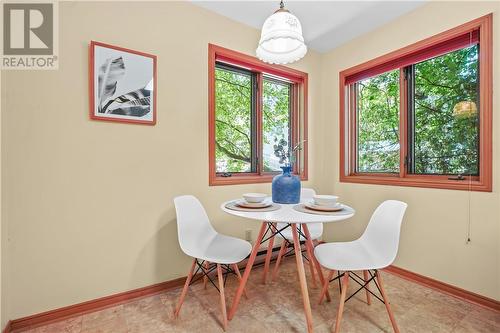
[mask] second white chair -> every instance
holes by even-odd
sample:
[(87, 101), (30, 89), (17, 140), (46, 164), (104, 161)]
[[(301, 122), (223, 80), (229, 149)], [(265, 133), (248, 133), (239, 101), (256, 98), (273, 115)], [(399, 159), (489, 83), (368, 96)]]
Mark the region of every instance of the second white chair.
[[(222, 313), (222, 325), (224, 330), (226, 330), (227, 324), (227, 317), (224, 290), (225, 278), (228, 274), (233, 273), (241, 280), (241, 276), (237, 264), (244, 259), (250, 254), (252, 248), (249, 242), (236, 238), (220, 234), (213, 228), (205, 211), (198, 199), (191, 195), (175, 197), (174, 202), (176, 210), (178, 231), (178, 238), (182, 251), (189, 256), (193, 257), (193, 261), (178, 303), (173, 316), (178, 317), (180, 311), (189, 286), (194, 282), (193, 278), (198, 272), (202, 274), (204, 281), (205, 287), (208, 279), (219, 290)], [(209, 275), (216, 268), (218, 279), (218, 287), (211, 279)], [(211, 262), (216, 265), (210, 267)]]
[[(396, 257), (398, 249), (401, 225), (407, 206), (404, 202), (393, 200), (386, 200), (374, 212), (363, 235), (359, 239), (352, 241), (321, 244), (316, 247), (314, 252), (317, 259), (321, 265), (330, 271), (322, 290), (319, 303), (321, 303), (331, 281), (342, 278), (340, 303), (335, 324), (335, 332), (339, 332), (345, 302), (364, 288), (366, 292), (367, 304), (371, 304), (371, 295), (384, 303), (392, 325), (395, 332), (400, 333), (383, 285), (380, 270), (390, 265)], [(346, 299), (346, 294), (350, 278), (361, 286), (355, 293)], [(372, 281), (382, 298), (373, 293), (369, 288)], [(363, 277), (358, 276), (354, 271), (363, 271)], [(333, 279), (336, 272), (344, 272)]]

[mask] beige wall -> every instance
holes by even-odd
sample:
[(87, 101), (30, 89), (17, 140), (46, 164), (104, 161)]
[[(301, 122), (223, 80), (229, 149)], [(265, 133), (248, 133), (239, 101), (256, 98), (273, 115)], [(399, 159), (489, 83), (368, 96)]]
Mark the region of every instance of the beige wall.
[(466, 237), (469, 193), (460, 191), (339, 183), (339, 124), (338, 75), (340, 71), (433, 35), (489, 13), (494, 12), (494, 86), (500, 85), (500, 68), (497, 61), (500, 56), (500, 2), (436, 2), (427, 4), (404, 16), (374, 31), (352, 41), (323, 56), (322, 69), (322, 89), (325, 141), (332, 144), (323, 147), (322, 154), (327, 175), (323, 178), (329, 185), (329, 190), (339, 194), (345, 202), (353, 205), (357, 210), (356, 216), (350, 221), (326, 228), (325, 240), (347, 240), (357, 236), (362, 232), (373, 210), (382, 200), (393, 198), (407, 201), (409, 206), (402, 230), (400, 250), (395, 265), (463, 288), (496, 299), (500, 299), (500, 216), (498, 207), (500, 203), (498, 165), (500, 161), (500, 118), (496, 112), (500, 107), (500, 95), (495, 91), (493, 104), (494, 114), (494, 153), (494, 174), (493, 193), (471, 193), (472, 243), (465, 244)]
[[(270, 184), (241, 186), (208, 187), (208, 173), (207, 44), (212, 43), (254, 55), (260, 32), (188, 3), (60, 3), (60, 63), (58, 71), (5, 71), (2, 97), (6, 98), (6, 108), (2, 114), (4, 219), (8, 223), (10, 264), (6, 273), (9, 295), (9, 319), (15, 318), (156, 283), (185, 275), (190, 261), (181, 251), (178, 245), (172, 198), (177, 195), (192, 193), (200, 198), (217, 229), (228, 234), (243, 237), (247, 227), (256, 231), (258, 224), (228, 217), (219, 210), (220, 203), (248, 191), (270, 192)], [(158, 55), (158, 123), (154, 127), (94, 121), (88, 120), (88, 45), (92, 39)], [(312, 52), (295, 67), (310, 73), (310, 178), (313, 182), (317, 174), (314, 147), (319, 96), (319, 55)]]
[[(2, 321), (168, 280), (185, 275), (189, 260), (178, 247), (172, 197), (190, 192), (201, 199), (218, 230), (241, 238), (248, 227), (256, 232), (257, 224), (226, 217), (218, 207), (221, 202), (247, 191), (270, 191), (270, 184), (215, 187), (208, 187), (207, 98), (207, 46), (209, 42), (253, 55), (259, 35), (257, 31), (187, 3), (89, 3), (75, 2), (60, 4), (60, 69), (55, 71), (2, 72), (2, 275)], [(499, 5), (492, 3), (480, 5), (437, 3), (427, 5), (384, 27), (323, 56), (312, 52), (294, 66), (310, 74), (309, 124), (310, 180), (305, 186), (314, 186), (322, 192), (335, 192), (359, 210), (355, 218), (326, 228), (325, 239), (351, 239), (362, 231), (373, 208), (383, 199), (396, 198), (408, 201), (410, 206), (403, 230), (400, 253), (397, 262), (399, 266), (500, 300), (500, 249), (498, 171), (494, 175), (494, 193), (472, 193), (472, 243), (465, 245), (467, 192), (346, 184), (338, 184), (338, 71), (492, 11), (499, 12)], [(91, 39), (158, 54), (158, 124), (153, 127), (92, 121), (88, 119), (88, 81), (87, 47)], [(500, 119), (495, 117), (494, 141), (498, 142)], [(499, 145), (495, 145), (495, 166), (500, 158)], [(500, 80), (500, 68), (495, 67), (495, 84)], [(498, 19), (495, 14), (495, 34), (500, 35)], [(110, 20), (110, 12), (121, 20)], [(500, 54), (495, 44), (495, 58)], [(495, 94), (495, 108), (500, 104)]]

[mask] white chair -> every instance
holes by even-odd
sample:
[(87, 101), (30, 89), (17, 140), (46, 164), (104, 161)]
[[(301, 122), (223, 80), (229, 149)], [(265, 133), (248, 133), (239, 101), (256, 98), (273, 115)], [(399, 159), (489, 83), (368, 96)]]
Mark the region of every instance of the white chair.
[[(251, 244), (246, 241), (236, 238), (220, 234), (213, 228), (205, 211), (198, 199), (191, 195), (175, 197), (174, 202), (176, 210), (178, 231), (178, 237), (181, 249), (186, 254), (194, 258), (177, 306), (173, 315), (177, 318), (187, 292), (189, 285), (198, 280), (197, 273), (200, 272), (203, 278), (205, 287), (208, 279), (219, 290), (222, 313), (222, 319), (223, 329), (226, 330), (227, 324), (227, 318), (224, 291), (225, 277), (230, 273), (234, 273), (241, 281), (241, 276), (237, 264), (249, 255), (252, 249)], [(218, 288), (208, 274), (216, 269), (218, 277)], [(210, 267), (211, 263), (215, 264)]]
[[(293, 237), (291, 228), (287, 228), (279, 232), (277, 236), (283, 239), (273, 272), (272, 279), (274, 281), (277, 275), (280, 264), (285, 256), (290, 253), (285, 254), (287, 249), (290, 247), (293, 249)], [(307, 225), (311, 238), (312, 242), (317, 242), (322, 235), (323, 231), (323, 223), (312, 223)], [(314, 189), (308, 188), (301, 188), (301, 202), (305, 202), (313, 199), (313, 196), (317, 194)], [(310, 268), (313, 281), (313, 286), (316, 286), (316, 279), (314, 269), (314, 264), (309, 259), (312, 255), (312, 248), (310, 253), (308, 253), (308, 258)], [(278, 223), (276, 227), (278, 231), (286, 227), (286, 223)], [(305, 241), (305, 239), (302, 232), (299, 235), (299, 241)], [(306, 250), (309, 252), (309, 249)]]
[[(359, 239), (353, 241), (321, 244), (316, 247), (314, 253), (319, 263), (330, 271), (322, 290), (319, 303), (321, 303), (331, 281), (342, 278), (340, 303), (335, 324), (335, 332), (339, 332), (344, 303), (362, 289), (366, 290), (367, 303), (371, 304), (372, 295), (385, 304), (391, 323), (395, 332), (399, 331), (384, 288), (381, 275), (379, 270), (388, 266), (393, 262), (397, 255), (399, 242), (401, 224), (407, 207), (406, 203), (394, 200), (383, 201), (374, 212), (364, 233)], [(350, 278), (361, 286), (357, 291), (346, 300), (346, 294)], [(371, 291), (368, 285), (373, 282), (381, 295), (382, 299)], [(353, 271), (363, 271), (363, 279), (358, 275)], [(333, 278), (335, 272), (339, 273), (337, 277)], [(340, 270), (344, 273), (339, 274)]]

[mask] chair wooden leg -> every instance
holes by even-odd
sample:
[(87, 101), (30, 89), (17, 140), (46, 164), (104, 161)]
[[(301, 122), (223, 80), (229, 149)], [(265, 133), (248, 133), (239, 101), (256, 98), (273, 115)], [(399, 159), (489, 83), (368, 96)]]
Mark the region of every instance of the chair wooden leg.
[(393, 329), (395, 333), (399, 333), (400, 332), (398, 327), (393, 313), (388, 299), (384, 288), (382, 278), (380, 272), (377, 270), (375, 273), (377, 281), (379, 285), (380, 291), (384, 300), (385, 305), (392, 325)]
[[(207, 285), (208, 279), (206, 275), (203, 276), (203, 281), (204, 289), (206, 289)], [(209, 266), (209, 262), (207, 261), (204, 262), (204, 267), (205, 271), (208, 271)]]
[(330, 281), (333, 277), (336, 271), (334, 270), (333, 270), (329, 272), (329, 273), (326, 280), (324, 282), (320, 296), (319, 303), (317, 304), (321, 304), (328, 289)]
[(284, 253), (285, 253), (287, 242), (287, 240), (283, 239), (277, 259), (275, 265), (274, 270), (272, 276), (272, 280), (273, 282), (276, 278), (278, 271), (279, 266), (283, 258)]
[(304, 268), (301, 251), (299, 238), (296, 223), (291, 225), (292, 228), (293, 242), (295, 253), (297, 268), (301, 289), (303, 301), (304, 309), (306, 317), (307, 328), (307, 332), (311, 333), (313, 330), (312, 316), (308, 291), (307, 286), (307, 281), (306, 281)]
[(187, 277), (180, 297), (178, 303), (174, 312), (174, 317), (177, 318), (178, 316), (183, 303), (189, 286), (192, 278), (193, 277), (193, 273), (196, 266), (196, 257), (195, 259), (194, 257), (193, 262)]
[(221, 265), (217, 263), (217, 271), (219, 288), (220, 294), (220, 298), (222, 313), (222, 320), (223, 330), (226, 331), (227, 327), (227, 323), (228, 321), (227, 316), (225, 299), (224, 288), (224, 280), (222, 272)]
[[(237, 264), (233, 264), (233, 268), (237, 276), (240, 283), (241, 283), (242, 279), (239, 269)], [(243, 295), (244, 295), (247, 300), (248, 298), (248, 294), (247, 296), (246, 288), (244, 288), (243, 291)]]
[[(369, 291), (370, 289), (369, 283), (367, 286), (366, 284), (366, 292), (367, 304), (370, 305), (371, 303), (371, 295)], [(367, 269), (363, 271), (364, 279), (365, 283), (370, 279)]]
[(309, 266), (311, 274), (312, 282), (312, 286), (313, 288), (317, 288), (316, 274), (315, 273), (313, 254), (314, 248), (312, 245), (312, 241), (311, 243), (306, 241), (306, 249), (308, 258)]
[[(316, 268), (316, 270), (319, 276), (321, 286), (322, 285), (324, 285), (325, 279), (322, 270), (321, 266), (317, 260), (313, 252), (312, 259), (314, 264)], [(314, 245), (312, 243), (311, 237), (310, 233), (306, 224), (304, 224), (303, 226), (305, 237), (306, 235), (306, 242), (310, 242), (309, 243), (312, 249), (314, 249)], [(332, 301), (328, 291), (327, 289), (326, 293), (326, 297), (328, 302)]]
[(340, 327), (345, 301), (349, 280), (349, 272), (347, 271), (343, 273), (345, 274), (344, 275), (342, 283), (342, 291), (341, 293), (339, 306), (336, 320), (334, 332), (339, 333), (340, 331)]
[[(267, 276), (269, 269), (271, 259), (272, 255), (272, 251), (274, 243), (275, 236), (274, 236), (269, 239), (268, 244), (267, 252), (265, 260), (263, 276), (262, 281), (263, 284), (266, 284)], [(272, 229), (275, 229), (276, 225), (274, 222), (272, 225)], [(274, 232), (274, 230), (270, 230), (273, 232)]]

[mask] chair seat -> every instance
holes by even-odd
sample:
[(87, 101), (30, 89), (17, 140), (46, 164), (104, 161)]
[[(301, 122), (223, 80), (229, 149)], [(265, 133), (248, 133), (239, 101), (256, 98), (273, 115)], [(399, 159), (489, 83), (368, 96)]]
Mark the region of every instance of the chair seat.
[(370, 251), (362, 241), (357, 240), (349, 242), (345, 242), (327, 243), (316, 246), (314, 252), (315, 256), (321, 265), (326, 268), (332, 270), (348, 271), (363, 270), (380, 269), (388, 266), (387, 259), (377, 255), (374, 251)]
[[(323, 230), (323, 224), (321, 223), (308, 223), (307, 226), (311, 236), (311, 239), (314, 240), (318, 239), (322, 236)], [(280, 235), (279, 233), (277, 236), (284, 238), (293, 243), (293, 239), (292, 230), (290, 227), (283, 230)], [(287, 225), (284, 223), (279, 223), (278, 222), (277, 227), (279, 231)], [(304, 236), (299, 235), (300, 242), (305, 240)], [(302, 231), (303, 233), (303, 228)]]
[(191, 256), (208, 261), (212, 263), (227, 264), (233, 264), (238, 263), (244, 259), (250, 254), (252, 247), (250, 243), (244, 240), (220, 234), (216, 234), (214, 238), (208, 243), (205, 248), (198, 253)]

